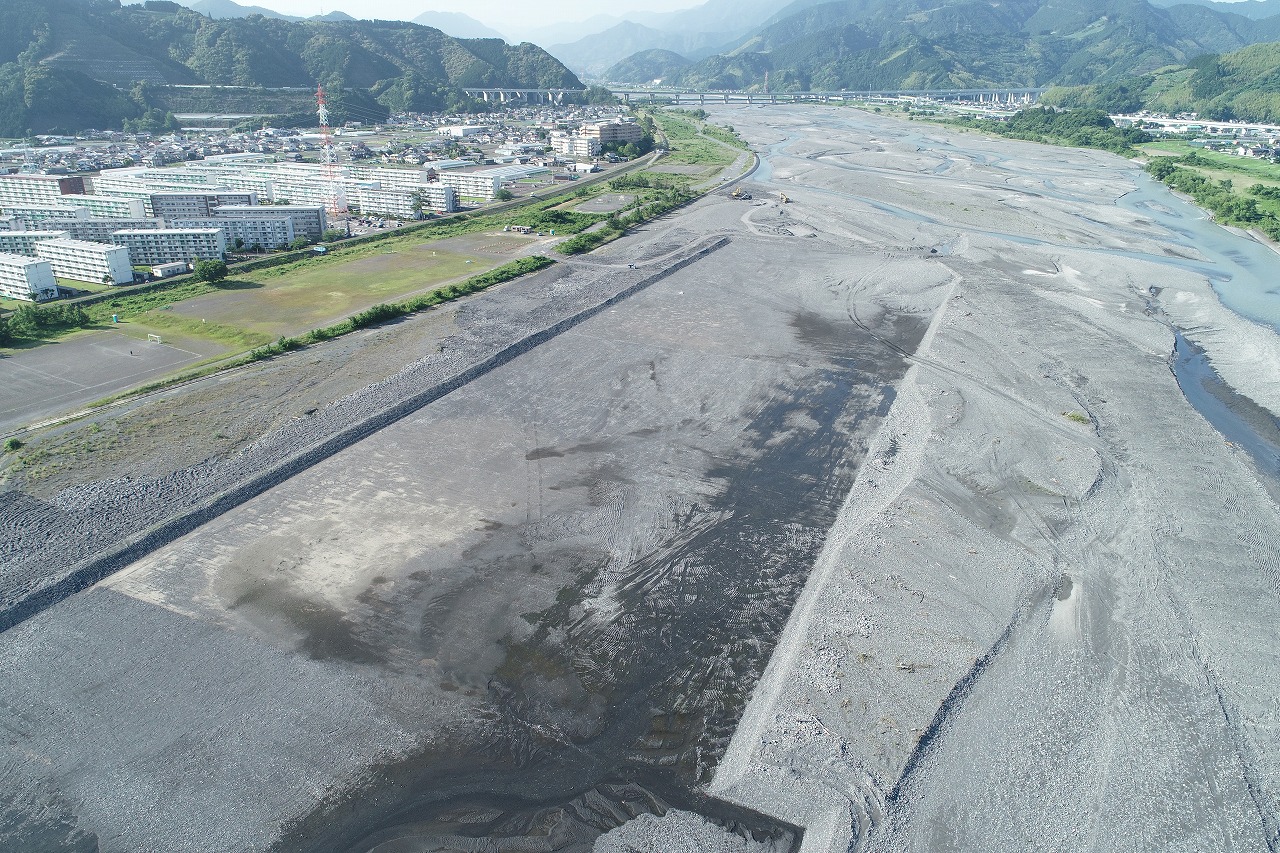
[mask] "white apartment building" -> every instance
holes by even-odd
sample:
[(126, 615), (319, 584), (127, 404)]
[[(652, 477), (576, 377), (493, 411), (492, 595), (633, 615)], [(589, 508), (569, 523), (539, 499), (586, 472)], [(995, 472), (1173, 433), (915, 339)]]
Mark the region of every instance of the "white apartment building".
[(596, 137), (585, 136), (560, 132), (551, 134), (551, 146), (553, 151), (558, 154), (580, 158), (598, 157), (602, 150), (600, 139)]
[(71, 239), (108, 243), (112, 243), (112, 235), (118, 230), (151, 230), (163, 228), (165, 224), (162, 220), (153, 218), (124, 219), (89, 218), (71, 220), (54, 223), (60, 229), (66, 231)]
[(348, 200), (350, 205), (364, 215), (374, 214), (404, 219), (413, 219), (417, 213), (414, 209), (417, 200), (421, 199), (421, 210), (447, 214), (457, 210), (456, 192), (453, 187), (440, 184), (422, 184), (406, 190), (386, 189), (374, 182), (354, 186), (348, 190)]
[(440, 175), (439, 180), (441, 185), (453, 188), (459, 197), (486, 200), (491, 200), (504, 183), (536, 175), (549, 173), (549, 168), (538, 166), (523, 166), (513, 165), (468, 172), (447, 172)]
[(319, 239), (328, 226), (324, 204), (310, 205), (272, 205), (227, 205), (219, 207), (214, 218), (218, 220), (241, 219), (252, 219), (283, 216), (288, 218), (291, 222), (295, 235), (304, 235), (312, 239)]
[(167, 220), (202, 218), (212, 215), (216, 209), (224, 205), (243, 206), (255, 206), (258, 200), (254, 192), (234, 192), (220, 188), (212, 191), (167, 192), (151, 193), (149, 197), (149, 206), (153, 216)]
[(47, 261), (24, 256), (0, 253), (0, 296), (16, 299), (38, 302), (54, 298), (59, 294), (51, 264)]
[(54, 275), (61, 278), (92, 283), (102, 283), (107, 275), (115, 284), (129, 284), (134, 280), (130, 252), (124, 247), (92, 242), (64, 239), (42, 240), (36, 247), (37, 257), (50, 263)]
[(634, 142), (640, 140), (644, 134), (643, 128), (633, 121), (627, 121), (619, 118), (611, 121), (588, 124), (583, 125), (580, 132), (582, 136), (596, 139), (601, 144)]
[(67, 231), (24, 231), (0, 232), (0, 252), (9, 254), (33, 257), (37, 256), (36, 247), (41, 242), (56, 239), (66, 239), (70, 236)]
[[(244, 248), (260, 247), (271, 249), (288, 244), (294, 240), (296, 235), (292, 219), (288, 216), (264, 216), (257, 218), (242, 218), (216, 217), (176, 220), (168, 222), (169, 227), (177, 229), (219, 229), (224, 233), (226, 245), (234, 245), (238, 238)], [(270, 206), (256, 206), (260, 211), (269, 212), (274, 209)]]
[(14, 174), (16, 175), (0, 175), (0, 209), (6, 210), (12, 206), (26, 206), (30, 205), (47, 206), (59, 204), (64, 196), (73, 195), (78, 196), (85, 193), (84, 179), (79, 177), (65, 177), (42, 175)]
[(140, 198), (131, 198), (103, 195), (86, 194), (67, 198), (59, 204), (68, 207), (81, 207), (87, 209), (90, 216), (103, 218), (132, 219), (144, 218), (148, 216), (146, 199)]
[(38, 230), (44, 227), (61, 227), (70, 221), (86, 219), (90, 216), (87, 208), (56, 205), (27, 205), (25, 206), (12, 206), (4, 208), (7, 215), (15, 220), (15, 226), (9, 230)]
[(192, 263), (201, 259), (222, 259), (226, 250), (226, 235), (220, 228), (197, 228), (191, 229), (120, 230), (112, 234), (112, 242), (119, 246), (127, 247), (129, 256), (134, 264), (151, 266), (176, 262)]

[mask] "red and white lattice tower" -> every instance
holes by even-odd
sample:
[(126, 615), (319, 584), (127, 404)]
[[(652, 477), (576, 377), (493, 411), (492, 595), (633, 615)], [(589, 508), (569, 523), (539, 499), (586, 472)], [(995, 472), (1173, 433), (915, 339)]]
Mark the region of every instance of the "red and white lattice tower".
[(327, 204), (327, 211), (332, 215), (341, 215), (346, 213), (346, 204), (337, 178), (336, 159), (332, 139), (326, 96), (322, 85), (318, 87), (316, 95), (320, 128), (322, 139), (323, 160), (322, 158)]

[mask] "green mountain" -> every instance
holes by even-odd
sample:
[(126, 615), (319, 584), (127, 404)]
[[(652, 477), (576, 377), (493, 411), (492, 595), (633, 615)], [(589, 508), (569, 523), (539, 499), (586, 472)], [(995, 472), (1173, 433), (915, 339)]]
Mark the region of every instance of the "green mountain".
[(1162, 9), (1142, 0), (874, 0), (848, 0), (815, 4), (808, 0), (799, 0), (738, 45), (690, 66), (666, 82), (696, 88), (763, 89), (767, 71), (770, 90), (854, 90), (870, 88), (954, 88), (1007, 85), (1090, 84), (1110, 81), (1184, 64), (1199, 55), (1236, 50), (1248, 44), (1280, 38), (1280, 16), (1257, 21), (1204, 6), (1185, 5)]
[(325, 87), (335, 93), (334, 118), (376, 119), (390, 110), (429, 110), (468, 106), (462, 87), (486, 86), (583, 88), (566, 66), (533, 44), (509, 45), (498, 39), (455, 39), (436, 29), (405, 22), (270, 19), (262, 16), (214, 20), (170, 2), (151, 0), (141, 5), (122, 6), (117, 0), (0, 0), (0, 135), (117, 126), (166, 107), (164, 85), (202, 83), (242, 87)]
[(1165, 7), (1189, 3), (1244, 16), (1252, 19), (1258, 20), (1280, 14), (1280, 0), (1153, 0), (1155, 5)]
[(638, 52), (611, 67), (604, 72), (604, 79), (613, 81), (650, 83), (655, 80), (664, 79), (678, 73), (692, 64), (690, 60), (673, 51), (655, 48)]
[(1280, 43), (1256, 44), (1223, 56), (1208, 54), (1196, 58), (1188, 66), (1101, 84), (1053, 88), (1043, 98), (1047, 105), (1104, 109), (1111, 113), (1147, 110), (1171, 114), (1194, 112), (1207, 119), (1280, 123)]

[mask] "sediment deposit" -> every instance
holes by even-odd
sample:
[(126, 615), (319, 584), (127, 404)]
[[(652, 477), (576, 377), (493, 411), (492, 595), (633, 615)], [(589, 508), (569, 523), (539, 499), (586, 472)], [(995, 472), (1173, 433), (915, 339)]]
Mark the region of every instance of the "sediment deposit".
[[(845, 109), (727, 109), (723, 115), (765, 154), (746, 203), (713, 196), (590, 257), (464, 302), (445, 329), (429, 316), (371, 334), (406, 342), (404, 368), (199, 464), (170, 464), (132, 482), (89, 482), (37, 500), (8, 495), (5, 563), (25, 585), (57, 583), (51, 549), (22, 518), (75, 529), (68, 552), (111, 575), (0, 633), (0, 714), (10, 734), (0, 769), (0, 846), (58, 850), (332, 850), (777, 851), (1269, 850), (1277, 845), (1277, 509), (1249, 455), (1227, 443), (1182, 396), (1170, 368), (1176, 318), (1196, 314), (1186, 330), (1238, 392), (1267, 407), (1267, 384), (1245, 382), (1230, 342), (1273, 334), (1221, 308), (1201, 268), (1214, 262), (1151, 207), (1117, 202), (1140, 183), (1135, 166), (1111, 155), (992, 140)], [(103, 549), (160, 522), (155, 507), (192, 524), (129, 564)], [(538, 344), (486, 363), (531, 334)], [(244, 389), (280, 368), (247, 370)]]

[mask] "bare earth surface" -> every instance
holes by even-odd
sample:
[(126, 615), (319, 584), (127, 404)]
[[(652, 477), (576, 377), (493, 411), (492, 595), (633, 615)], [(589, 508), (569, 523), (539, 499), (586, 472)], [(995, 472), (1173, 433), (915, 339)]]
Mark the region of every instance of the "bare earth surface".
[(0, 850), (752, 851), (1274, 850), (1280, 842), (1280, 662), (1276, 659), (1280, 513), (1249, 456), (1227, 442), (1185, 400), (1170, 369), (1177, 320), (1236, 391), (1268, 410), (1270, 384), (1250, 380), (1231, 344), (1264, 358), (1274, 334), (1224, 311), (1194, 263), (1204, 259), (1185, 237), (1118, 197), (1135, 187), (1136, 167), (1114, 156), (991, 140), (840, 109), (770, 108), (724, 112), (766, 160), (747, 184), (754, 202), (715, 197), (578, 261), (427, 314), (199, 383), (45, 435), (46, 455), (9, 474), (0, 520), (10, 565), (45, 566), (14, 519), (100, 524), (113, 496), (147, 492), (132, 509), (185, 505), (180, 491), (228, 481), (237, 465), (264, 465), (280, 434), (301, 436), (485, 354), (499, 339), (590, 306), (636, 282), (645, 286), (539, 345), (0, 634)]

